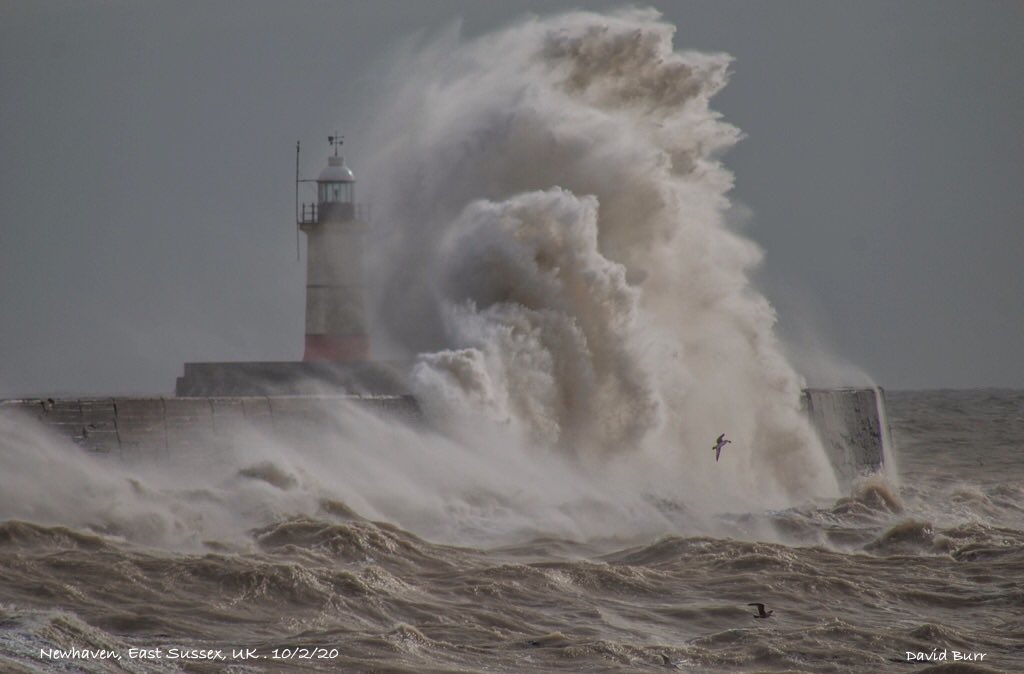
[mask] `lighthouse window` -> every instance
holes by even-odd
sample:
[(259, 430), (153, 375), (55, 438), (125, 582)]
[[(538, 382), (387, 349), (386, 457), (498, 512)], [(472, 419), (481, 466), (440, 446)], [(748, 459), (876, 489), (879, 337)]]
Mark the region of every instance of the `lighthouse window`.
[(319, 202), (332, 202), (351, 203), (353, 200), (353, 183), (321, 183), (319, 186)]

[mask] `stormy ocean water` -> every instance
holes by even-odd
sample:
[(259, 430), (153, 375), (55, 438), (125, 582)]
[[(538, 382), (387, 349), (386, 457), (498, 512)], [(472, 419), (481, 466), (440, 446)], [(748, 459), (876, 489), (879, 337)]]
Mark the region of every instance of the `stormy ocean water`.
[[(455, 531), (431, 541), (393, 523), (368, 519), (339, 500), (298, 494), (312, 478), (284, 462), (257, 461), (201, 490), (165, 486), (156, 493), (137, 480), (121, 493), (113, 468), (89, 467), (75, 447), (54, 448), (45, 459), (96, 474), (72, 484), (55, 463), (39, 475), (18, 475), (22, 490), (54, 508), (36, 517), (10, 517), (10, 443), (36, 443), (30, 453), (46, 450), (40, 439), (4, 431), (4, 520), (0, 527), (0, 670), (5, 672), (346, 671), (584, 671), (859, 672), (898, 671), (1013, 672), (1024, 670), (1024, 525), (1024, 481), (1019, 454), (1024, 443), (1024, 391), (889, 392), (890, 419), (900, 480), (870, 478), (857, 486), (852, 496), (782, 510), (722, 513), (699, 524), (687, 516), (686, 499), (651, 503), (665, 531), (657, 535), (625, 529), (603, 539), (550, 535), (468, 546)], [(259, 509), (248, 530), (197, 541), (192, 533), (226, 526), (227, 513)], [(749, 602), (763, 602), (775, 615), (758, 621)], [(907, 653), (941, 656), (944, 662), (907, 661)], [(201, 656), (220, 649), (227, 660), (205, 661)], [(120, 654), (120, 660), (99, 660), (96, 651)], [(565, 504), (567, 519), (586, 503)], [(262, 659), (243, 659), (236, 653), (248, 650)], [(954, 662), (956, 654), (984, 659)], [(733, 469), (726, 456), (717, 468)], [(494, 512), (511, 504), (491, 503)]]
[[(728, 77), (729, 57), (675, 50), (672, 27), (648, 10), (606, 15), (583, 13), (526, 21), (475, 41), (463, 41), (456, 31), (407, 45), (395, 58), (370, 144), (379, 150), (360, 177), (375, 208), (366, 269), (376, 344), (415, 362), (410, 383), (424, 417), (414, 426), (341, 405), (332, 419), (287, 437), (240, 429), (231, 445), (145, 459), (92, 455), (21, 418), (0, 417), (0, 670), (5, 671), (701, 671), (1019, 671), (1024, 668), (1022, 468), (1024, 394), (1011, 391), (889, 393), (893, 441), (886, 470), (842, 493), (817, 435), (800, 409), (801, 378), (774, 335), (775, 312), (749, 280), (762, 258), (727, 198), (733, 178), (719, 158), (741, 135), (709, 107)], [(716, 462), (710, 446), (722, 431), (732, 440)], [(763, 621), (752, 617), (758, 601), (774, 613)]]

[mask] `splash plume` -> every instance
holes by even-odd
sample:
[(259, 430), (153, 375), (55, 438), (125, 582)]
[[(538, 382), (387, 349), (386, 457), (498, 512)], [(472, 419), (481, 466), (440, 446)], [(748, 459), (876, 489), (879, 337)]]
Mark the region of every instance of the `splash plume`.
[[(407, 53), (396, 66), (372, 145), (381, 149), (366, 181), (375, 188), (378, 263), (371, 265), (379, 322), (396, 344), (419, 356), (414, 383), (426, 409), (439, 421), (466, 412), (504, 424), (531, 444), (576, 456), (585, 465), (603, 465), (664, 478), (688, 496), (703, 497), (710, 491), (759, 506), (836, 493), (835, 481), (822, 450), (798, 407), (801, 379), (785, 359), (772, 331), (776, 313), (748, 278), (763, 257), (757, 245), (729, 229), (725, 216), (733, 177), (718, 159), (741, 135), (708, 106), (711, 97), (727, 83), (729, 57), (673, 50), (673, 28), (652, 11), (630, 10), (610, 16), (583, 13), (527, 22), (467, 43), (454, 31)], [(707, 447), (724, 430), (736, 441), (731, 468), (709, 463)]]

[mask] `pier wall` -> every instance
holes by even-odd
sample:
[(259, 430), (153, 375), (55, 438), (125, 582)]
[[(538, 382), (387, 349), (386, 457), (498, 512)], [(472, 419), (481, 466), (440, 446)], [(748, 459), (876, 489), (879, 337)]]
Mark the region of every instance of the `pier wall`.
[(884, 393), (882, 389), (805, 389), (802, 395), (803, 408), (818, 433), (832, 464), (841, 487), (847, 491), (853, 481), (860, 477), (881, 471), (885, 462), (886, 449), (890, 444), (890, 435), (885, 408)]
[(88, 452), (126, 459), (171, 458), (215, 451), (220, 447), (232, 445), (240, 430), (250, 428), (283, 436), (292, 437), (311, 431), (335, 418), (341, 407), (354, 404), (371, 411), (414, 422), (420, 418), (419, 408), (413, 396), (341, 396), (335, 396), (167, 397), (127, 397), (0, 400), (0, 413), (14, 413), (33, 418), (51, 431), (68, 438)]
[[(0, 412), (15, 412), (32, 417), (53, 432), (66, 437), (90, 452), (114, 456), (127, 460), (160, 457), (174, 458), (213, 452), (232, 441), (240, 428), (248, 427), (292, 437), (334, 418), (340, 405), (355, 403), (366, 409), (412, 421), (419, 418), (419, 406), (411, 395), (375, 396), (333, 396), (120, 397), (0, 400)], [(871, 389), (809, 389), (803, 392), (802, 404), (825, 447), (842, 487), (846, 490), (856, 478), (882, 469), (888, 437), (883, 391)]]

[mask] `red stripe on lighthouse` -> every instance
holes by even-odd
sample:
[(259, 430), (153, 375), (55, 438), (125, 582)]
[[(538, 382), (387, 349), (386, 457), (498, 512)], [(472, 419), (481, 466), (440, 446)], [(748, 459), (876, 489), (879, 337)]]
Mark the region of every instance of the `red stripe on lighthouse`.
[(369, 346), (369, 341), (366, 335), (307, 335), (305, 337), (305, 348), (303, 361), (310, 362), (347, 362), (368, 360), (370, 351)]

